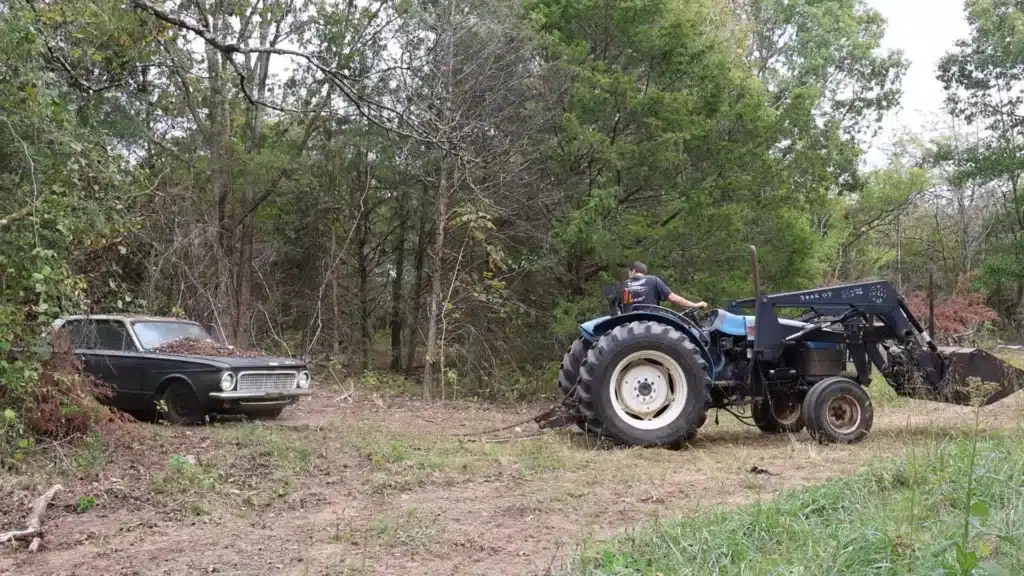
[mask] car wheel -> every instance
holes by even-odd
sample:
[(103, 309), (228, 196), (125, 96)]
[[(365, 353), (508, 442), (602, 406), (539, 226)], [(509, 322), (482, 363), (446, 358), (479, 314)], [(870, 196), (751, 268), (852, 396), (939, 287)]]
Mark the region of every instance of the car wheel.
[(164, 405), (163, 418), (171, 424), (185, 425), (200, 424), (203, 420), (204, 414), (198, 398), (190, 386), (186, 382), (174, 381), (164, 391), (161, 397)]

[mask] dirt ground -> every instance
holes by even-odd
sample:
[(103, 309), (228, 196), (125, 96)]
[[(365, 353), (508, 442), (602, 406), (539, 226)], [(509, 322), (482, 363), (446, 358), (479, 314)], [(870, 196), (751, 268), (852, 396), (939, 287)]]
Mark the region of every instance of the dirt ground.
[[(505, 434), (519, 437), (493, 443), (455, 437), (517, 421), (539, 411), (540, 405), (509, 409), (461, 403), (429, 404), (373, 397), (352, 401), (324, 391), (290, 408), (276, 422), (222, 422), (194, 429), (135, 423), (77, 449), (54, 444), (31, 472), (0, 477), (0, 529), (21, 527), (31, 501), (57, 481), (64, 486), (47, 515), (45, 545), (32, 555), (24, 547), (0, 549), (0, 575), (237, 574), (348, 574), (541, 575), (560, 568), (577, 547), (637, 526), (652, 517), (670, 518), (712, 505), (741, 503), (769, 497), (776, 490), (810, 484), (856, 471), (872, 458), (898, 454), (973, 427), (974, 415), (970, 409), (905, 400), (878, 408), (870, 439), (853, 446), (820, 446), (805, 435), (767, 437), (722, 413), (718, 426), (713, 413), (692, 446), (680, 451), (656, 449), (609, 449), (574, 431), (539, 431), (531, 424)], [(1016, 426), (1024, 404), (1019, 394), (980, 412), (983, 428)]]

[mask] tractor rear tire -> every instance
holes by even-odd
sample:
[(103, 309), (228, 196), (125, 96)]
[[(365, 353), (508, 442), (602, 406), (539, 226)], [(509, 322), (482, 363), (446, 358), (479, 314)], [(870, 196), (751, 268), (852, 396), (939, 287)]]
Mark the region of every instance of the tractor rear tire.
[(786, 402), (780, 399), (766, 399), (755, 400), (752, 409), (753, 421), (762, 432), (769, 434), (789, 433), (796, 434), (803, 430), (806, 425), (801, 402)]
[(812, 387), (803, 401), (802, 410), (809, 434), (820, 443), (833, 443), (850, 444), (859, 442), (867, 436), (873, 426), (873, 406), (869, 396), (862, 386), (847, 378), (841, 377), (830, 377), (819, 382)]
[[(586, 345), (582, 339), (576, 339), (568, 352), (564, 355), (558, 378), (559, 400), (564, 401), (566, 397), (571, 395), (575, 397), (566, 403), (578, 409), (578, 402), (579, 394), (577, 386), (581, 367), (587, 356), (587, 350)], [(577, 412), (576, 425), (584, 432), (601, 435), (601, 422), (593, 418), (588, 418), (580, 412)]]
[[(603, 335), (589, 351), (580, 371), (578, 391), (581, 411), (589, 420), (596, 419), (602, 424), (602, 434), (621, 444), (649, 447), (658, 446), (678, 448), (693, 438), (707, 416), (708, 394), (711, 384), (706, 365), (697, 348), (683, 333), (665, 324), (648, 321), (639, 321), (622, 325)], [(638, 417), (637, 412), (646, 412), (647, 418)]]

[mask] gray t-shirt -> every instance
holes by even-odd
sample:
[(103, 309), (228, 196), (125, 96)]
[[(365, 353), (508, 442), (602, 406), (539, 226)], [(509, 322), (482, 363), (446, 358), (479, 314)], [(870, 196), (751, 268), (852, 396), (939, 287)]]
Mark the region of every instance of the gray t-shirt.
[(631, 278), (627, 281), (627, 289), (631, 294), (633, 304), (655, 305), (659, 305), (668, 298), (671, 292), (667, 285), (660, 277), (649, 275), (645, 275)]

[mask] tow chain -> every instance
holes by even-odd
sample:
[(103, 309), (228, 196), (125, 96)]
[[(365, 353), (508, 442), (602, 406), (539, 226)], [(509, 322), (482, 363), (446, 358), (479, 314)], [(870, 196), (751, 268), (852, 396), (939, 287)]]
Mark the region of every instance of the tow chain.
[[(519, 427), (532, 422), (537, 424), (540, 430), (551, 428), (552, 429), (565, 427), (573, 423), (576, 417), (570, 411), (565, 409), (575, 397), (576, 387), (575, 385), (563, 400), (550, 406), (541, 413), (507, 425), (491, 429), (469, 433), (454, 434), (453, 437), (464, 439), (486, 440), (481, 437)], [(508, 438), (490, 439), (491, 441), (508, 440), (517, 438), (513, 436)]]

